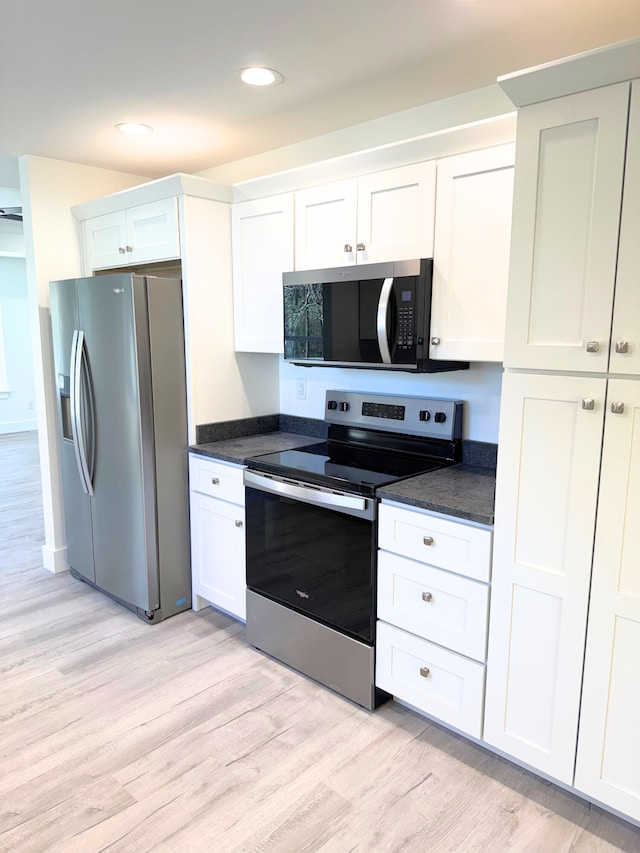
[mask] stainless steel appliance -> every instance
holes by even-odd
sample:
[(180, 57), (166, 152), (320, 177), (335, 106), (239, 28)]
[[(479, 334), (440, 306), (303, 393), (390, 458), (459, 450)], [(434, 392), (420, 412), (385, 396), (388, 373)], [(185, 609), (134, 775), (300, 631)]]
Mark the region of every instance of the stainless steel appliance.
[(429, 359), (433, 259), (423, 259), (318, 270), (290, 272), (283, 275), (284, 328), (284, 358), (294, 363), (305, 366), (345, 366), (359, 368), (397, 370), (412, 372), (437, 372), (467, 369), (469, 362), (440, 361)]
[(376, 610), (377, 526), (378, 488), (403, 478), (461, 461), (462, 401), (336, 391), (327, 391), (325, 417), (329, 425), (327, 442), (248, 459), (244, 476), (246, 501), (247, 639), (252, 645), (310, 676), (370, 710), (389, 697), (374, 687), (374, 657)]
[(181, 280), (128, 274), (116, 274), (50, 283), (54, 360), (58, 391), (59, 434), (68, 560), (72, 573), (128, 606), (146, 621), (154, 622), (191, 607), (188, 524), (187, 433), (184, 343)]

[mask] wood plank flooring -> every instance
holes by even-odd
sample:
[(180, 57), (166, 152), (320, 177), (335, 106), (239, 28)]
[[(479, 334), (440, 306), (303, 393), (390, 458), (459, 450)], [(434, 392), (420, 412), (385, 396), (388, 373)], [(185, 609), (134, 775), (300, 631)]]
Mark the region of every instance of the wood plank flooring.
[(0, 851), (14, 853), (146, 853), (267, 853), (350, 853), (481, 853), (570, 853), (640, 852), (640, 831), (393, 703), (370, 714), (246, 646), (242, 625), (211, 609), (181, 614), (151, 626), (68, 574), (52, 575), (41, 567), (42, 523), (35, 434), (0, 436)]

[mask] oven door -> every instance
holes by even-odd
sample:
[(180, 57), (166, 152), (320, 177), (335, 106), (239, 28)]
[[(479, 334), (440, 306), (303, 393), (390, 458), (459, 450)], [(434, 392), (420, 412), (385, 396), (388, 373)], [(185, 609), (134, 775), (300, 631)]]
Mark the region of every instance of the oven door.
[(377, 501), (371, 498), (339, 492), (252, 471), (245, 471), (247, 587), (252, 590), (356, 639), (372, 644), (375, 624), (376, 517)]

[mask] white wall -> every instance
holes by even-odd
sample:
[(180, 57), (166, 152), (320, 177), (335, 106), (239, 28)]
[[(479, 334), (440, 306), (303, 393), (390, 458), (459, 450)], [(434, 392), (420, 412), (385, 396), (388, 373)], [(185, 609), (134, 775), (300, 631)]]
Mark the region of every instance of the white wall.
[(27, 280), (32, 331), (36, 407), (38, 423), (45, 531), (45, 544), (43, 548), (43, 564), (51, 571), (67, 570), (62, 493), (56, 422), (56, 394), (53, 364), (49, 310), (49, 281), (82, 275), (80, 239), (79, 230), (70, 209), (73, 205), (145, 182), (143, 177), (28, 155), (20, 158), (20, 180), (23, 206)]
[(0, 390), (0, 434), (37, 429), (35, 405), (35, 390), (32, 351), (30, 313), (29, 309), (25, 259), (18, 257), (0, 257), (0, 314), (2, 318), (2, 337), (4, 348), (7, 388)]
[(22, 223), (17, 221), (9, 220), (0, 220), (0, 255), (5, 256), (14, 256), (24, 258), (25, 252), (24, 235)]
[[(502, 364), (472, 364), (469, 370), (436, 374), (411, 374), (383, 371), (317, 367), (307, 368), (292, 365), (281, 359), (280, 372), (280, 412), (288, 414), (323, 419), (324, 413), (325, 391), (333, 388), (338, 389), (457, 399), (466, 401), (463, 438), (473, 440), (497, 443), (502, 371)], [(306, 400), (296, 399), (296, 382), (299, 378), (306, 381)]]
[[(378, 148), (392, 147), (397, 143), (429, 136), (435, 137), (440, 133), (454, 127), (475, 124), (480, 135), (483, 131), (482, 124), (499, 116), (515, 113), (513, 104), (498, 85), (486, 87), (396, 113), (254, 156), (201, 171), (198, 175), (220, 183), (234, 183), (251, 180), (329, 160), (347, 157), (352, 154)], [(497, 144), (506, 140), (488, 138), (486, 142), (481, 142), (474, 147)], [(319, 180), (332, 180), (328, 175), (319, 173)], [(437, 150), (430, 156), (442, 156)], [(455, 149), (447, 153), (457, 153)]]

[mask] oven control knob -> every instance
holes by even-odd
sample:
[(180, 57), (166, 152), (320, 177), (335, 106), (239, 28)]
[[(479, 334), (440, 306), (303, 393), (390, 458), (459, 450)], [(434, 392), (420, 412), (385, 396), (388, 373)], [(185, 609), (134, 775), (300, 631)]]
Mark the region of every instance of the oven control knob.
[(430, 411), (426, 410), (421, 410), (419, 413), (419, 420), (425, 422), (429, 421), (431, 417)]
[(329, 400), (327, 404), (327, 408), (330, 410), (336, 410), (338, 406), (337, 402), (334, 400)]
[(446, 416), (445, 412), (436, 412), (434, 416), (434, 419), (436, 423), (444, 423), (446, 420)]
[(349, 410), (349, 403), (347, 402), (340, 402), (339, 405), (339, 410), (343, 412), (345, 412)]

